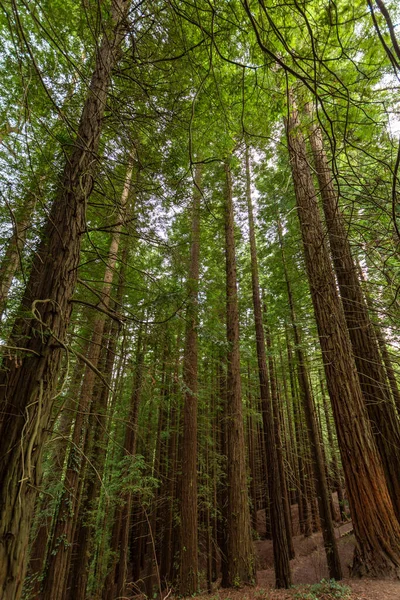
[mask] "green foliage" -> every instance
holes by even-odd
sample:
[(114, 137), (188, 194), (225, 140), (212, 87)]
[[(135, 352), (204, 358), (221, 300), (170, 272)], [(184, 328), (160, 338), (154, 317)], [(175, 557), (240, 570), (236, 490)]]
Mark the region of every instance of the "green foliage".
[(345, 599), (349, 597), (351, 593), (351, 589), (347, 586), (340, 583), (332, 579), (327, 581), (323, 579), (321, 582), (311, 585), (305, 586), (305, 589), (295, 593), (294, 597), (298, 600), (328, 600)]

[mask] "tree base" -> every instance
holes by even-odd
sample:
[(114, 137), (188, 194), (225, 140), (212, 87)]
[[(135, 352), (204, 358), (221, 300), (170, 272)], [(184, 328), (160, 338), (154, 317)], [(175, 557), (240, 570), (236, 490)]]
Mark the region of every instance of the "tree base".
[(350, 576), (353, 578), (361, 578), (366, 577), (384, 579), (400, 579), (400, 556), (398, 563), (395, 559), (382, 552), (369, 553), (368, 555), (362, 555), (357, 547), (355, 549), (353, 558), (353, 562), (350, 568)]

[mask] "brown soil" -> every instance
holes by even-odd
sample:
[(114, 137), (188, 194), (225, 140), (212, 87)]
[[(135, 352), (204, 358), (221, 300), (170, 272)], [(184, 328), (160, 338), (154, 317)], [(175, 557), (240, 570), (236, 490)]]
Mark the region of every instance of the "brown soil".
[[(312, 596), (310, 586), (319, 582), (324, 579), (328, 581), (329, 577), (321, 533), (314, 533), (311, 537), (305, 538), (299, 532), (297, 513), (297, 506), (292, 506), (292, 515), (296, 558), (291, 561), (293, 583), (294, 587), (289, 590), (273, 590), (274, 578), (272, 544), (270, 540), (257, 540), (255, 544), (257, 563), (257, 586), (253, 588), (245, 588), (238, 590), (226, 589), (220, 589), (203, 598), (210, 600), (300, 600), (304, 598), (312, 600), (333, 600), (340, 597), (344, 600), (400, 600), (400, 581), (363, 579), (359, 580), (350, 579), (350, 573), (349, 568), (352, 561), (355, 543), (351, 522), (336, 524), (336, 530), (339, 541), (339, 549), (344, 577), (340, 584), (349, 588), (349, 594), (342, 596), (336, 596), (316, 593)], [(260, 535), (265, 529), (265, 520), (263, 511), (259, 511), (258, 518), (258, 529)]]

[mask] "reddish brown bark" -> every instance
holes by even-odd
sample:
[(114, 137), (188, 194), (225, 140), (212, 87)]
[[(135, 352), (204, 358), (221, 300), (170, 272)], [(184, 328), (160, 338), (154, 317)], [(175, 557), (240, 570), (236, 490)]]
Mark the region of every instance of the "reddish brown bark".
[(308, 375), (306, 362), (302, 347), (301, 333), (297, 323), (294, 305), (294, 301), (287, 268), (283, 244), (281, 224), (278, 220), (278, 233), (288, 297), (289, 305), (297, 362), (297, 373), (300, 392), (306, 418), (309, 442), (313, 453), (313, 465), (321, 524), (323, 533), (324, 543), (330, 577), (337, 580), (342, 579), (342, 572), (332, 519), (330, 501), (331, 497), (326, 476), (326, 469), (317, 424), (313, 399)]
[(41, 477), (40, 467), (42, 451), (52, 410), (54, 395), (66, 333), (71, 313), (71, 299), (75, 289), (80, 253), (80, 239), (85, 227), (86, 202), (91, 193), (95, 163), (93, 159), (98, 149), (112, 67), (115, 63), (117, 50), (123, 38), (123, 23), (129, 2), (122, 0), (112, 0), (112, 29), (99, 46), (96, 64), (79, 124), (77, 138), (64, 170), (61, 190), (51, 209), (41, 244), (36, 254), (22, 303), (22, 314), (16, 321), (12, 335), (12, 344), (29, 349), (18, 360), (13, 356), (5, 358), (0, 379), (0, 403), (2, 407), (2, 417), (0, 449), (0, 481), (1, 485), (0, 508), (0, 595), (19, 600), (26, 569), (29, 530)]
[(357, 265), (353, 259), (347, 230), (338, 204), (339, 199), (334, 186), (333, 177), (324, 148), (321, 129), (314, 123), (310, 128), (310, 139), (328, 232), (330, 246), (339, 287), (346, 321), (349, 333), (361, 388), (386, 477), (386, 481), (398, 520), (400, 516), (400, 425), (390, 395), (390, 390), (387, 384), (385, 369), (381, 358), (373, 324), (371, 320), (358, 275)]
[[(87, 445), (87, 432), (93, 433), (95, 424), (91, 422), (104, 407), (96, 406), (89, 416), (93, 400), (96, 380), (96, 375), (93, 369), (88, 367), (83, 378), (79, 404), (75, 420), (74, 430), (62, 497), (60, 502), (59, 511), (55, 521), (53, 543), (49, 557), (43, 586), (42, 599), (63, 598), (68, 577), (73, 539), (79, 513), (78, 492), (79, 485), (83, 483), (83, 476), (85, 465), (82, 461), (82, 453), (85, 448), (85, 456), (92, 451)], [(115, 271), (123, 218), (132, 175), (132, 166), (129, 165), (121, 199), (121, 224), (112, 235), (102, 286), (100, 307), (108, 311), (111, 300), (110, 293)], [(94, 323), (88, 357), (92, 367), (98, 368), (102, 349), (107, 341), (103, 339), (105, 330), (106, 318), (105, 314), (99, 313)], [(100, 392), (97, 396), (98, 403), (102, 401), (102, 396)], [(90, 447), (93, 435), (88, 441)], [(107, 399), (103, 395), (103, 402)], [(80, 593), (85, 593), (81, 588)]]
[(226, 296), (228, 352), (227, 361), (227, 430), (228, 492), (227, 535), (227, 550), (228, 586), (238, 586), (255, 583), (256, 574), (251, 535), (251, 529), (247, 485), (246, 455), (243, 422), (241, 390), (239, 340), (239, 314), (238, 307), (233, 206), (231, 173), (229, 165), (225, 163), (226, 184), (225, 191), (225, 235), (226, 267)]
[[(276, 455), (281, 486), (281, 500), (283, 507), (289, 559), (293, 559), (295, 554), (291, 532), (291, 521), (290, 508), (287, 489), (284, 465), (284, 455), (281, 431), (280, 404), (280, 399), (278, 393), (277, 381), (272, 353), (272, 342), (267, 324), (265, 322), (265, 334), (268, 357), (268, 368), (270, 383), (270, 391), (273, 410), (274, 428)], [(264, 312), (266, 315), (266, 306), (264, 302)]]
[(308, 161), (304, 138), (300, 130), (297, 111), (291, 96), (290, 115), (287, 124), (288, 144), (302, 236), (306, 266), (322, 352), (326, 377), (334, 414), (357, 544), (352, 572), (361, 575), (365, 573), (376, 576), (392, 574), (398, 576), (400, 572), (400, 527), (396, 518), (386, 483), (383, 468), (374, 442), (374, 438), (361, 391), (343, 310), (338, 293), (317, 203), (316, 194)]
[(250, 241), (253, 303), (260, 390), (268, 475), (269, 503), (271, 514), (271, 522), (274, 558), (276, 588), (287, 588), (291, 586), (290, 558), (283, 500), (283, 492), (278, 460), (276, 441), (277, 437), (268, 377), (260, 292), (258, 272), (257, 251), (255, 237), (253, 212), (251, 200), (250, 171), (248, 150), (246, 147), (246, 185), (248, 210)]
[(183, 368), (183, 382), (185, 391), (184, 402), (182, 452), (182, 480), (180, 501), (181, 505), (181, 535), (179, 593), (184, 596), (192, 595), (198, 591), (198, 560), (197, 485), (197, 401), (198, 383), (197, 379), (198, 363), (197, 336), (198, 314), (199, 261), (200, 247), (200, 196), (201, 173), (200, 168), (197, 164), (195, 174), (192, 213), (192, 229), (191, 252), (187, 287), (188, 289), (188, 300), (186, 316), (186, 335)]

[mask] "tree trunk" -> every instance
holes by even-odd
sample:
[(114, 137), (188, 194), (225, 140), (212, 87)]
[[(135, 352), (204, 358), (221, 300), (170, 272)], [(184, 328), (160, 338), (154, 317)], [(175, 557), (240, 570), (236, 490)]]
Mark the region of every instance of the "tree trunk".
[(304, 249), (305, 260), (319, 336), (327, 382), (335, 419), (357, 544), (353, 566), (353, 574), (386, 575), (393, 574), (400, 576), (400, 527), (396, 518), (386, 483), (383, 468), (377, 452), (371, 427), (358, 379), (342, 305), (338, 294), (317, 202), (316, 194), (308, 161), (304, 138), (300, 130), (297, 111), (291, 97), (290, 116), (287, 123), (288, 144)]
[(229, 586), (237, 586), (254, 584), (256, 575), (252, 543), (247, 483), (246, 455), (243, 422), (241, 390), (239, 340), (239, 321), (234, 230), (234, 217), (233, 213), (231, 171), (229, 166), (226, 162), (225, 167), (226, 182), (225, 199), (226, 282), (227, 338), (228, 343), (227, 402), (227, 448), (228, 470), (228, 504), (227, 537), (228, 582)]
[(31, 224), (32, 216), (36, 202), (36, 198), (34, 194), (28, 192), (22, 207), (15, 219), (14, 224), (14, 230), (9, 240), (0, 265), (0, 320), (6, 307), (8, 296), (14, 276), (20, 264), (21, 253), (25, 244), (28, 231)]
[(96, 163), (93, 159), (98, 149), (111, 73), (123, 35), (123, 23), (129, 2), (122, 0), (112, 0), (112, 31), (104, 37), (99, 47), (88, 96), (81, 117), (76, 141), (66, 163), (61, 190), (51, 209), (41, 244), (36, 254), (22, 303), (22, 311), (13, 328), (12, 343), (29, 351), (18, 359), (14, 356), (5, 357), (0, 380), (0, 403), (2, 410), (0, 453), (2, 460), (0, 466), (0, 595), (15, 600), (20, 598), (26, 568), (29, 533), (37, 492), (40, 487), (42, 450), (51, 417), (57, 379), (72, 306), (70, 301), (75, 289), (80, 253), (80, 239), (85, 227), (86, 203), (92, 189), (93, 176)]
[[(281, 502), (283, 506), (283, 512), (284, 516), (288, 551), (289, 555), (289, 559), (295, 559), (295, 554), (291, 532), (291, 522), (290, 507), (288, 498), (285, 474), (282, 438), (281, 433), (280, 410), (280, 398), (279, 400), (275, 368), (272, 353), (272, 346), (271, 339), (268, 327), (265, 322), (265, 334), (268, 356), (268, 367), (270, 382), (270, 391), (273, 414), (276, 455), (281, 487)], [(266, 313), (266, 306), (264, 302), (264, 313)]]
[(383, 466), (390, 495), (398, 519), (400, 519), (400, 423), (391, 399), (384, 366), (380, 354), (374, 329), (358, 276), (357, 264), (353, 260), (351, 249), (344, 221), (338, 205), (338, 197), (333, 184), (333, 177), (323, 145), (322, 133), (319, 127), (315, 124), (310, 127), (310, 139), (328, 232), (331, 251), (346, 320), (362, 392)]
[(269, 387), (266, 358), (265, 340), (264, 336), (258, 270), (257, 251), (255, 237), (253, 212), (251, 200), (251, 193), (250, 170), (248, 148), (246, 147), (246, 185), (249, 225), (251, 261), (253, 302), (259, 379), (267, 463), (268, 476), (269, 504), (271, 512), (271, 520), (274, 560), (276, 588), (289, 588), (291, 584), (290, 562), (284, 511), (283, 497), (277, 453), (274, 416)]
[(183, 383), (185, 392), (183, 413), (182, 465), (181, 508), (181, 535), (179, 593), (183, 596), (189, 596), (198, 592), (198, 567), (197, 476), (197, 398), (198, 384), (197, 380), (198, 362), (197, 336), (198, 314), (199, 261), (200, 243), (200, 194), (201, 172), (198, 164), (195, 171), (192, 213), (192, 228), (191, 253), (187, 287), (188, 299), (186, 318), (186, 334), (183, 367)]
[(340, 515), (341, 520), (346, 520), (346, 515), (342, 485), (342, 478), (337, 453), (336, 445), (335, 445), (328, 406), (328, 402), (323, 383), (323, 374), (321, 371), (320, 376), (320, 384), (323, 401), (324, 412), (329, 445), (332, 457), (332, 466), (334, 486), (337, 493)]
[[(94, 424), (90, 422), (96, 417), (97, 411), (90, 412), (96, 380), (96, 374), (92, 368), (87, 367), (82, 384), (79, 407), (76, 415), (72, 445), (69, 458), (63, 493), (60, 504), (60, 510), (56, 521), (53, 547), (50, 553), (42, 595), (43, 600), (63, 597), (68, 573), (74, 532), (79, 514), (78, 499), (78, 487), (82, 482), (83, 464), (81, 454), (84, 448), (89, 454), (91, 449), (85, 448), (87, 432), (93, 431)], [(108, 310), (111, 300), (110, 292), (114, 276), (122, 225), (122, 223), (116, 230), (111, 239), (108, 258), (103, 279), (100, 307)], [(99, 313), (94, 324), (88, 358), (92, 366), (97, 369), (103, 347), (106, 318), (105, 314)], [(120, 219), (123, 220), (132, 174), (132, 166), (129, 165), (121, 199)], [(97, 397), (101, 402), (101, 394)]]
[(302, 347), (301, 336), (296, 317), (292, 292), (287, 269), (283, 245), (281, 224), (278, 220), (278, 233), (285, 279), (287, 288), (291, 322), (295, 344), (295, 349), (297, 361), (297, 373), (300, 392), (305, 414), (310, 444), (313, 455), (313, 464), (319, 511), (330, 578), (338, 580), (342, 579), (342, 572), (332, 519), (330, 504), (331, 495), (327, 484), (325, 465), (316, 419), (314, 403), (310, 387), (306, 363)]
[[(132, 508), (132, 492), (124, 490), (121, 494), (120, 503), (116, 509), (110, 545), (112, 553), (114, 553), (111, 567), (107, 576), (104, 592), (104, 598), (111, 600), (116, 596), (123, 596), (126, 584), (129, 547), (129, 538)], [(138, 334), (136, 356), (136, 364), (128, 423), (126, 427), (124, 446), (124, 456), (134, 457), (136, 453), (139, 409), (141, 394), (143, 375), (145, 348), (145, 342), (143, 338), (143, 325), (141, 322)], [(117, 593), (113, 592), (117, 586)]]

